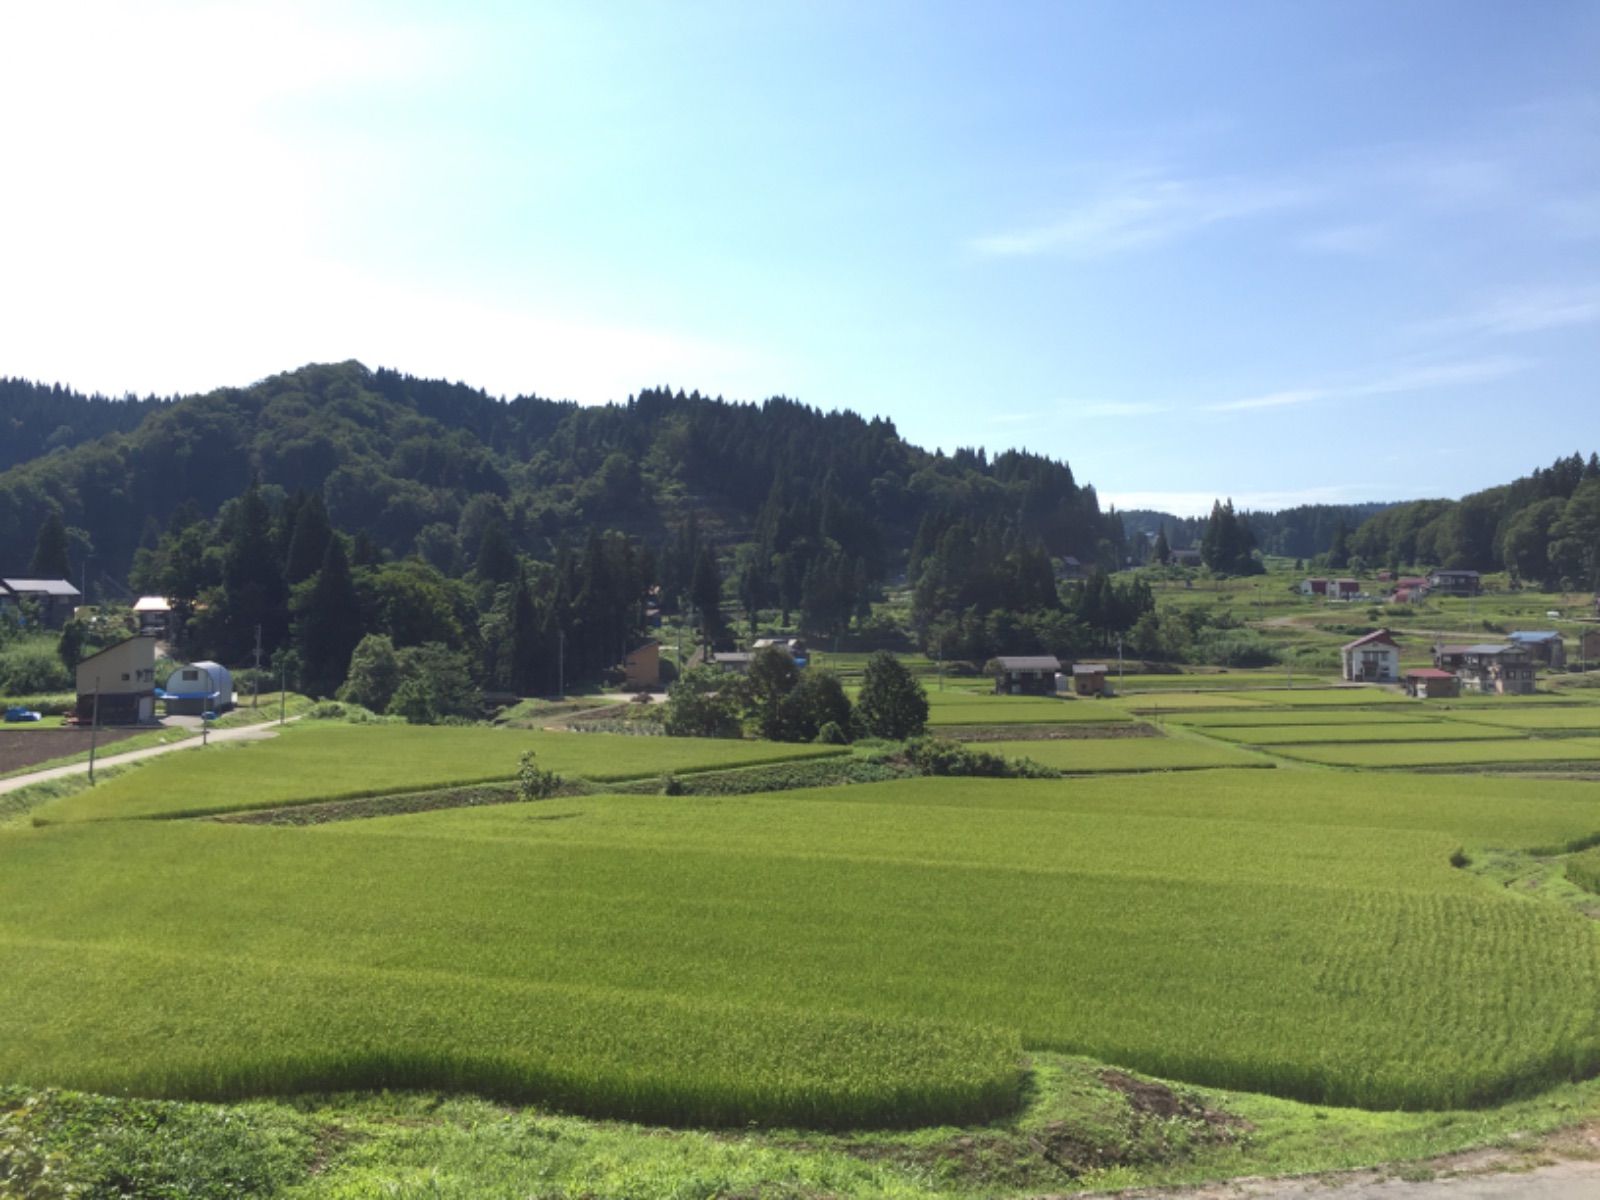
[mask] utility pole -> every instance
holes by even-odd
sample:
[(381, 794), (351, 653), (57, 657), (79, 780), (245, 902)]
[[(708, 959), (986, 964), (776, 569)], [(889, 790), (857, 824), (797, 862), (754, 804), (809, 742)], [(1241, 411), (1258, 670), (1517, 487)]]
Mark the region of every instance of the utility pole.
[(96, 675), (94, 696), (92, 709), (91, 738), (88, 775), (91, 786), (95, 785), (95, 765), (98, 725), (98, 715), (100, 691), (100, 677)]
[(1124, 691), (1123, 682), (1123, 636), (1119, 633), (1117, 637), (1118, 669), (1118, 689), (1119, 695)]
[(286, 665), (287, 659), (285, 655), (280, 663), (280, 717), (279, 722), (280, 726), (285, 725), (286, 709)]
[(259, 691), (262, 648), (262, 626), (258, 623), (255, 628), (254, 659), (253, 690), (252, 709), (259, 708)]
[(564, 652), (565, 634), (564, 629), (558, 629), (558, 699), (564, 700)]

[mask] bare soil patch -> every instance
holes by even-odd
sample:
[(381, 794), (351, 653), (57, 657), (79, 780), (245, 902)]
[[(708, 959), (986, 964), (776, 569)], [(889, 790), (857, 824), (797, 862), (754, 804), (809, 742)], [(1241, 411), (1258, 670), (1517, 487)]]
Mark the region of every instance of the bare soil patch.
[[(9, 774), (39, 764), (89, 751), (92, 733), (87, 729), (5, 729), (0, 726), (0, 775)], [(103, 727), (98, 732), (97, 747), (104, 747), (148, 731), (146, 727), (108, 729)]]

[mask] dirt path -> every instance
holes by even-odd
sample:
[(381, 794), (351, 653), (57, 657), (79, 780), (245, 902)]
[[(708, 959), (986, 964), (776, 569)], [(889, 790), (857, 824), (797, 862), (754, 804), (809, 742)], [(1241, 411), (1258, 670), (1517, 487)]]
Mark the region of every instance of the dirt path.
[[(197, 749), (203, 744), (200, 736), (127, 753), (100, 755), (96, 761), (96, 769), (131, 763), (175, 751)], [(88, 773), (88, 762), (81, 762), (33, 772), (0, 780), (0, 794), (11, 792), (40, 782)], [(208, 738), (212, 742), (259, 740), (276, 736), (276, 728), (272, 725), (255, 725), (212, 731)]]
[(1345, 1172), (1278, 1180), (1245, 1178), (1196, 1188), (1136, 1190), (1117, 1194), (1124, 1200), (1596, 1200), (1600, 1195), (1600, 1122), (1592, 1122), (1519, 1148), (1469, 1151), (1406, 1167)]

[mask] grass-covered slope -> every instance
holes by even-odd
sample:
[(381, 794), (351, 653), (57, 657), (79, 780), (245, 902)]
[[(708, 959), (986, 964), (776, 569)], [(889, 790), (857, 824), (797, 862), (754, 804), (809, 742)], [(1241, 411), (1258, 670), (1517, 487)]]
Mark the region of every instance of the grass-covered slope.
[(549, 1099), (576, 1110), (683, 1120), (894, 1124), (995, 1112), (1015, 1096), (1018, 1047), (1080, 1052), (1187, 1080), (1370, 1107), (1473, 1105), (1600, 1067), (1600, 936), (1578, 915), (1507, 894), (1448, 864), (1457, 846), (1562, 846), (1600, 833), (1600, 801), (1583, 785), (1427, 778), (1367, 791), (1330, 772), (1209, 771), (1188, 776), (1042, 781), (923, 780), (742, 798), (590, 797), (288, 830), (179, 822), (110, 822), (39, 829), (0, 839), (0, 1079), (179, 1096), (431, 1084)]

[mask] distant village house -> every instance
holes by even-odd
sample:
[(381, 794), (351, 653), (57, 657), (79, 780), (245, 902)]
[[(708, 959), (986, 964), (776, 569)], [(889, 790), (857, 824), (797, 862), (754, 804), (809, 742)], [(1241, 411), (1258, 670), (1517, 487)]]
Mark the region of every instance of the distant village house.
[(59, 579), (0, 578), (0, 601), (21, 611), (26, 601), (36, 606), (40, 622), (47, 628), (60, 628), (72, 615), (82, 598), (80, 591), (67, 580)]
[(1001, 656), (990, 661), (989, 670), (994, 677), (994, 694), (1050, 696), (1056, 694), (1055, 676), (1061, 669), (1061, 662), (1053, 656)]
[(1566, 650), (1561, 634), (1555, 631), (1528, 631), (1524, 632), (1513, 632), (1507, 635), (1509, 641), (1528, 650), (1535, 661), (1551, 669), (1566, 669)]
[(636, 647), (625, 656), (622, 666), (624, 678), (623, 685), (625, 689), (633, 691), (650, 691), (660, 687), (660, 643), (651, 639)]
[(1381, 629), (1341, 646), (1341, 654), (1344, 680), (1354, 682), (1378, 682), (1391, 683), (1399, 681), (1399, 648), (1389, 630)]
[(1523, 647), (1507, 643), (1485, 643), (1469, 645), (1436, 645), (1434, 655), (1436, 668), (1453, 672), (1460, 679), (1463, 690), (1488, 694), (1511, 695), (1532, 694), (1536, 685), (1535, 665), (1531, 653)]
[(1481, 574), (1474, 570), (1435, 570), (1427, 577), (1427, 583), (1430, 590), (1457, 596), (1474, 596), (1481, 593)]
[(155, 719), (154, 638), (137, 634), (83, 659), (76, 667), (76, 715), (79, 722), (112, 725), (153, 723)]

